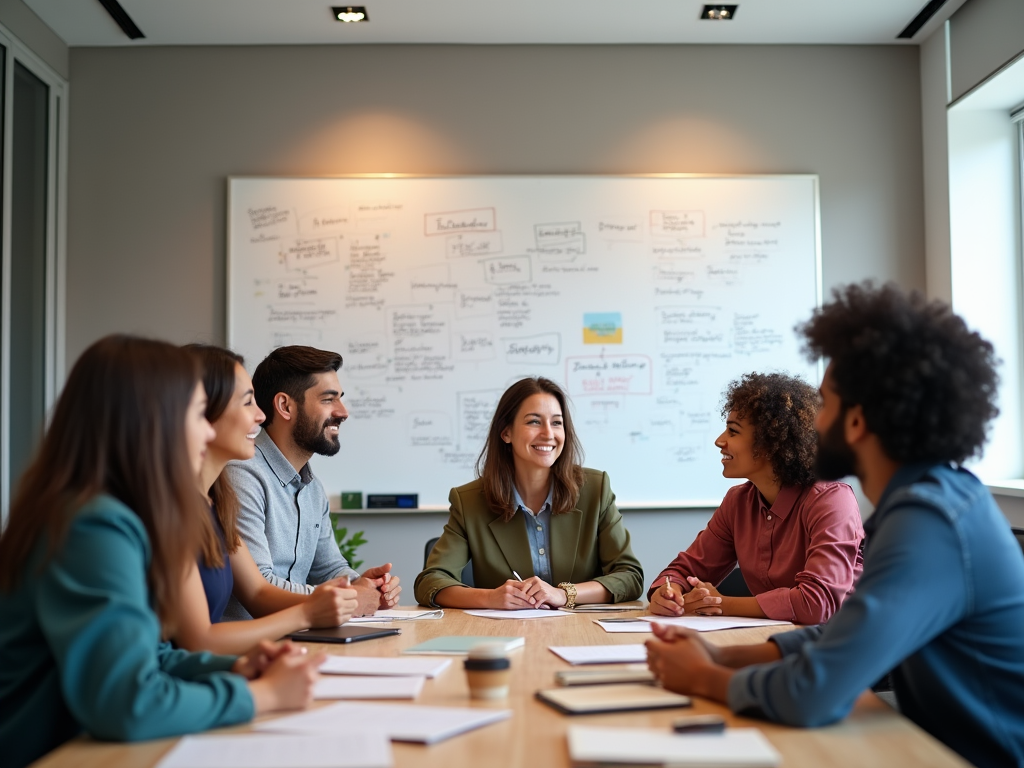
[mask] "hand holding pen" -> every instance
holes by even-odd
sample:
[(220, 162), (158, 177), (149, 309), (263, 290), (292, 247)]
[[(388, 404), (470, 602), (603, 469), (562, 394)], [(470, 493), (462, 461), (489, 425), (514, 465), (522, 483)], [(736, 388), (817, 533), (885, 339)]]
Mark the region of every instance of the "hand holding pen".
[(515, 571), (511, 571), (514, 579), (509, 579), (496, 589), (491, 590), (491, 597), (488, 607), (503, 610), (527, 609), (536, 607), (536, 599), (527, 595), (523, 588), (524, 582)]
[(684, 601), (684, 593), (677, 585), (673, 585), (671, 576), (666, 576), (665, 582), (651, 595), (650, 610), (653, 614), (668, 616), (682, 616), (685, 610)]

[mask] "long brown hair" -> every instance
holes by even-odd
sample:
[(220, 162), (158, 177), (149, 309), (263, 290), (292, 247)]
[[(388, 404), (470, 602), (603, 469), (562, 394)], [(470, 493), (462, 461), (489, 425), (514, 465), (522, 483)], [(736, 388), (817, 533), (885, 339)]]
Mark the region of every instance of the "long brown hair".
[(515, 467), (512, 447), (501, 438), (502, 433), (512, 426), (523, 402), (535, 394), (549, 394), (556, 398), (561, 410), (565, 437), (562, 451), (551, 469), (553, 482), (552, 501), (552, 514), (558, 514), (572, 511), (578, 502), (584, 476), (582, 467), (583, 451), (573, 426), (566, 395), (556, 383), (546, 378), (524, 378), (508, 388), (500, 399), (490, 425), (487, 439), (476, 464), (478, 477), (482, 478), (485, 498), (490, 508), (500, 515), (505, 522), (511, 520), (517, 510), (514, 498)]
[(121, 501), (139, 517), (148, 534), (152, 553), (148, 571), (148, 583), (155, 609), (167, 632), (171, 630), (186, 566), (194, 559), (202, 540), (204, 518), (208, 518), (188, 453), (185, 431), (187, 409), (200, 378), (198, 363), (192, 355), (168, 343), (115, 334), (95, 342), (76, 361), (53, 413), (52, 424), (24, 475), (10, 509), (9, 525), (0, 538), (0, 591), (11, 592), (17, 587), (39, 544), (46, 543), (43, 564), (61, 547), (74, 512), (96, 495), (106, 493)]
[[(191, 344), (183, 347), (198, 359), (202, 368), (203, 381), (208, 398), (205, 415), (212, 425), (224, 414), (234, 394), (236, 383), (236, 365), (244, 365), (244, 357), (224, 348), (202, 344)], [(209, 495), (214, 504), (224, 535), (225, 543), (229, 552), (235, 552), (240, 544), (237, 521), (240, 506), (237, 495), (225, 472), (221, 472), (209, 490)], [(202, 554), (205, 564), (213, 569), (223, 567), (224, 559), (218, 536), (211, 526), (206, 526), (207, 531), (202, 548)]]

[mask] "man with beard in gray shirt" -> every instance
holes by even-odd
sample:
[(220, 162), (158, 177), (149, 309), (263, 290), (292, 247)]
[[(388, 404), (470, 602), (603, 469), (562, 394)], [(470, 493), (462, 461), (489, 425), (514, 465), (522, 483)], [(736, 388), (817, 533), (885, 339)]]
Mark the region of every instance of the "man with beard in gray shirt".
[[(313, 454), (332, 456), (340, 450), (338, 428), (348, 415), (337, 371), (343, 363), (340, 354), (303, 346), (288, 346), (275, 349), (257, 367), (253, 376), (255, 400), (266, 416), (262, 431), (254, 438), (256, 451), (252, 460), (231, 462), (224, 471), (239, 500), (238, 530), (260, 571), (270, 584), (293, 592), (310, 594), (317, 585), (335, 579), (348, 578), (360, 599), (356, 615), (369, 615), (378, 609), (396, 606), (401, 589), (398, 578), (390, 574), (391, 563), (365, 570), (362, 575), (352, 569), (341, 554), (334, 538), (327, 495), (308, 463)], [(252, 618), (233, 596), (223, 616), (227, 620)]]

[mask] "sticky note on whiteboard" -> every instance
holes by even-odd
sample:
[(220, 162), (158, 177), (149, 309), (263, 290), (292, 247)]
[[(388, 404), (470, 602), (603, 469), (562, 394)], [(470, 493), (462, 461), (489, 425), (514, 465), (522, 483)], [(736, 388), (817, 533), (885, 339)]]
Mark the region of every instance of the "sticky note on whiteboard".
[(623, 344), (623, 330), (621, 313), (615, 312), (606, 312), (604, 313), (585, 313), (583, 317), (583, 344)]

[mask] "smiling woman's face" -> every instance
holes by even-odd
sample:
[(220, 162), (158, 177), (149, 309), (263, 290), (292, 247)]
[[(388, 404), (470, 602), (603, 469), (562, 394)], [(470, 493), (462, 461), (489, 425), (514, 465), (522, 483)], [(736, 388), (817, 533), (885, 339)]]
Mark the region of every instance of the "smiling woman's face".
[(562, 452), (565, 436), (562, 411), (557, 398), (547, 393), (537, 393), (525, 399), (519, 409), (511, 426), (505, 429), (501, 435), (502, 439), (512, 447), (514, 461), (517, 469), (535, 468), (550, 469)]
[(253, 457), (255, 450), (254, 441), (259, 432), (259, 426), (265, 419), (265, 415), (255, 402), (251, 379), (242, 365), (236, 363), (235, 372), (235, 388), (230, 401), (224, 412), (213, 424), (216, 436), (209, 446), (209, 451), (216, 451), (219, 456), (228, 460), (245, 460)]
[(746, 479), (762, 474), (769, 465), (767, 457), (754, 457), (754, 427), (747, 420), (740, 418), (736, 411), (731, 411), (728, 416), (725, 431), (715, 440), (715, 445), (720, 449), (722, 456), (723, 476), (727, 478)]

